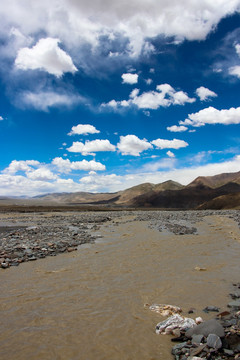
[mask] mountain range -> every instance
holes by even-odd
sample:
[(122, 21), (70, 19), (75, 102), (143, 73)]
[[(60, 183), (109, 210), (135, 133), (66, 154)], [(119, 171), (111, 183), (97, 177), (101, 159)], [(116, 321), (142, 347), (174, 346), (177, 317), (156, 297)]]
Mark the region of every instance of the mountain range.
[(233, 173), (227, 173), (206, 177), (200, 176), (186, 186), (180, 184), (171, 180), (156, 184), (146, 183), (135, 186), (125, 190), (114, 193), (90, 193), (86, 192), (64, 193), (55, 193), (38, 196), (33, 199), (38, 200), (42, 202), (48, 202), (65, 205), (104, 205), (110, 207), (154, 208), (175, 209), (217, 209), (240, 208), (240, 171)]
[(53, 193), (36, 196), (32, 198), (0, 197), (0, 206), (23, 206), (27, 207), (31, 206), (48, 207), (48, 206), (64, 208), (69, 207), (87, 207), (91, 206), (95, 208), (143, 208), (148, 209), (152, 208), (165, 209), (240, 209), (240, 171), (233, 173), (225, 173), (213, 176), (200, 176), (186, 186), (171, 180), (156, 184), (148, 183), (144, 183), (116, 193), (95, 193), (85, 192), (63, 193)]

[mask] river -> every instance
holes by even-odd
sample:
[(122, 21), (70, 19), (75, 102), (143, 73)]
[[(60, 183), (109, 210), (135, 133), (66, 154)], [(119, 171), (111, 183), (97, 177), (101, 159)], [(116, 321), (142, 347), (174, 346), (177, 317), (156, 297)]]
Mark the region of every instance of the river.
[[(0, 345), (2, 358), (25, 360), (171, 360), (171, 336), (155, 335), (155, 324), (164, 319), (158, 314), (151, 312), (145, 304), (163, 303), (181, 306), (186, 317), (190, 307), (196, 308), (194, 316), (201, 316), (205, 319), (211, 317), (201, 311), (205, 306), (214, 305), (225, 309), (228, 302), (232, 283), (239, 280), (239, 256), (240, 250), (239, 229), (234, 220), (219, 216), (208, 216), (197, 223), (198, 235), (175, 235), (166, 231), (160, 232), (147, 226), (148, 222), (134, 221), (131, 215), (125, 215), (112, 222), (104, 224), (98, 232), (103, 236), (94, 243), (80, 246), (77, 252), (47, 258), (33, 262), (29, 262), (4, 270), (0, 270), (1, 288), (1, 300)], [(207, 269), (205, 271), (196, 271), (196, 266)]]

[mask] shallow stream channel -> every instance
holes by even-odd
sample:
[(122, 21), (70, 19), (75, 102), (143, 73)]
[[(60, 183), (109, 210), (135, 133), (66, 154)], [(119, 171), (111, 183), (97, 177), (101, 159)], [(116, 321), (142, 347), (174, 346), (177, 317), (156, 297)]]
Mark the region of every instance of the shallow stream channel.
[[(183, 310), (183, 315), (194, 318), (198, 316), (207, 319), (214, 316), (201, 311), (207, 306), (214, 305), (225, 311), (232, 283), (240, 281), (239, 261), (240, 249), (240, 233), (238, 224), (235, 218), (239, 213), (231, 212), (230, 218), (226, 212), (206, 213), (206, 216), (194, 215), (194, 222), (189, 223), (189, 227), (195, 227), (197, 232), (176, 234), (169, 230), (169, 226), (164, 226), (164, 222), (171, 222), (171, 212), (168, 219), (165, 211), (163, 220), (161, 213), (154, 212), (144, 212), (140, 214), (136, 212), (121, 212), (109, 221), (102, 224), (95, 232), (97, 236), (95, 243), (80, 245), (76, 251), (27, 262), (4, 270), (0, 269), (1, 294), (0, 301), (1, 318), (0, 327), (0, 346), (2, 359), (35, 360), (169, 360), (173, 358), (171, 354), (172, 343), (170, 335), (156, 335), (155, 330), (156, 323), (166, 319), (148, 309), (151, 304), (168, 304), (180, 306)], [(191, 212), (185, 212), (185, 216), (174, 217), (172, 223), (177, 222), (185, 226), (191, 217)], [(189, 308), (195, 308), (195, 313), (188, 315)], [(3, 219), (5, 227), (8, 219)]]

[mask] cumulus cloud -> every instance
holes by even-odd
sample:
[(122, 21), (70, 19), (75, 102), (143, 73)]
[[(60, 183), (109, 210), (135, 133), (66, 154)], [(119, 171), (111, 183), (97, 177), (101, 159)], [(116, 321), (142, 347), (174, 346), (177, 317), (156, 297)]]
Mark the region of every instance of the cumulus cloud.
[(73, 170), (94, 171), (102, 171), (106, 169), (105, 165), (99, 162), (93, 161), (95, 160), (87, 161), (85, 160), (72, 162), (68, 159), (64, 159), (60, 157), (59, 157), (52, 159), (52, 164), (57, 168), (59, 172), (64, 173), (68, 173), (72, 171)]
[(40, 180), (42, 181), (53, 180), (57, 178), (58, 177), (49, 170), (49, 169), (42, 167), (31, 171), (26, 174), (29, 179), (34, 180)]
[(127, 73), (123, 73), (121, 77), (122, 77), (123, 83), (130, 84), (136, 84), (138, 81), (138, 74)]
[(69, 134), (68, 135), (83, 135), (99, 133), (101, 132), (94, 127), (94, 126), (87, 124), (78, 124), (77, 126), (73, 126)]
[(184, 132), (188, 130), (189, 129), (185, 126), (180, 126), (172, 125), (174, 126), (167, 127), (167, 130), (171, 132)]
[(65, 72), (69, 72), (73, 73), (77, 71), (77, 69), (73, 63), (71, 57), (64, 51), (59, 47), (60, 39), (50, 38), (45, 38), (38, 41), (36, 45), (31, 48), (23, 48), (18, 51), (17, 57), (15, 61), (15, 65), (18, 69), (25, 70), (43, 70), (57, 77), (61, 77)]
[(194, 98), (190, 98), (185, 92), (181, 91), (176, 91), (171, 85), (167, 84), (161, 84), (156, 87), (156, 91), (152, 91), (144, 92), (139, 95), (139, 89), (134, 89), (130, 94), (128, 100), (119, 101), (113, 100), (107, 103), (102, 104), (103, 108), (107, 106), (116, 109), (119, 107), (132, 105), (136, 106), (140, 109), (151, 109), (155, 110), (161, 107), (168, 107), (171, 105), (183, 105), (187, 103), (192, 103), (197, 100)]
[(99, 139), (91, 141), (86, 141), (85, 144), (81, 142), (73, 142), (72, 146), (66, 149), (70, 152), (73, 152), (80, 153), (83, 155), (95, 155), (95, 152), (115, 151), (115, 146), (110, 143), (109, 140), (102, 140)]
[(217, 97), (217, 94), (214, 92), (210, 90), (209, 89), (202, 86), (198, 88), (197, 87), (196, 92), (197, 96), (199, 97), (201, 101), (205, 101), (210, 99), (212, 97)]
[[(40, 194), (52, 192), (58, 192), (93, 191), (103, 191), (114, 192), (128, 188), (145, 182), (156, 183), (163, 182), (171, 179), (186, 185), (192, 181), (201, 174), (203, 176), (213, 176), (221, 173), (236, 172), (236, 169), (240, 169), (240, 155), (238, 155), (233, 158), (223, 162), (215, 163), (210, 163), (206, 165), (196, 165), (188, 167), (175, 168), (176, 166), (171, 166), (172, 163), (164, 161), (156, 165), (151, 163), (148, 168), (146, 165), (143, 172), (142, 169), (138, 172), (130, 173), (126, 175), (108, 174), (110, 175), (100, 175), (92, 173), (87, 176), (82, 177), (78, 183), (70, 179), (64, 179), (58, 178), (55, 180), (47, 181), (33, 180), (21, 175), (5, 174), (0, 174), (0, 195), (9, 196), (15, 195), (18, 196), (23, 195), (34, 196)], [(173, 161), (173, 165), (175, 159), (168, 159), (169, 161)], [(163, 170), (159, 171), (157, 170), (161, 167)], [(92, 179), (88, 177), (92, 175)], [(164, 162), (166, 165), (164, 168)]]
[(10, 174), (15, 174), (20, 171), (21, 172), (27, 172), (32, 170), (33, 168), (31, 167), (38, 167), (40, 164), (40, 162), (35, 160), (28, 160), (22, 161), (13, 160), (9, 165), (8, 167), (3, 170), (3, 173)]
[(50, 108), (62, 106), (69, 107), (79, 103), (83, 103), (87, 100), (78, 95), (70, 94), (59, 93), (52, 91), (45, 91), (35, 92), (25, 91), (19, 95), (17, 102), (18, 107), (31, 107), (43, 111), (48, 111)]
[(144, 139), (142, 140), (137, 137), (138, 136), (132, 135), (128, 135), (126, 136), (120, 136), (120, 141), (117, 145), (118, 150), (124, 155), (140, 156), (140, 153), (144, 151), (152, 148), (152, 146), (148, 141)]
[(208, 107), (196, 113), (193, 113), (187, 116), (189, 117), (183, 121), (178, 122), (182, 125), (190, 125), (195, 127), (199, 127), (203, 126), (207, 124), (220, 124), (225, 125), (236, 124), (240, 124), (240, 107), (227, 109), (218, 110), (213, 107)]
[(2, 115), (1, 117), (0, 115), (0, 121), (4, 120), (3, 119)]
[(183, 140), (176, 139), (170, 140), (162, 139), (158, 138), (160, 139), (153, 140), (151, 143), (157, 147), (157, 148), (162, 149), (175, 149), (184, 148), (188, 146), (189, 144)]
[[(181, 1), (144, 1), (134, 0), (130, 2), (113, 0), (111, 2), (94, 0), (90, 2), (71, 0), (61, 0), (61, 7), (58, 0), (33, 2), (29, 0), (25, 0), (24, 4), (16, 0), (10, 0), (0, 8), (0, 14), (6, 29), (6, 23), (14, 24), (16, 28), (20, 28), (25, 35), (32, 35), (44, 32), (51, 38), (60, 37), (69, 47), (76, 48), (83, 44), (87, 43), (96, 48), (101, 40), (102, 33), (110, 40), (120, 34), (126, 45), (126, 50), (133, 56), (138, 56), (142, 53), (153, 51), (152, 46), (149, 42), (151, 38), (155, 38), (159, 35), (174, 37), (179, 42), (185, 39), (192, 40), (203, 40), (217, 25), (222, 18), (239, 10), (239, 0), (228, 1), (224, 0), (216, 0), (212, 2), (206, 0), (200, 1), (185, 0)], [(116, 49), (112, 49), (112, 53), (116, 53)]]

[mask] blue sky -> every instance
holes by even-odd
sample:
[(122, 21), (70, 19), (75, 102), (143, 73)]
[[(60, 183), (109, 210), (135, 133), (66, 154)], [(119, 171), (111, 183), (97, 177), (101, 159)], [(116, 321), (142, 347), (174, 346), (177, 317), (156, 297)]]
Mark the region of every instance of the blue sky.
[(240, 1), (211, 0), (195, 1), (191, 0), (175, 1), (154, 0), (110, 1), (54, 0), (41, 2), (9, 0), (0, 5), (1, 22), (0, 27), (0, 137), (1, 154), (0, 171), (0, 195), (31, 196), (44, 193), (65, 191), (114, 192), (145, 182), (158, 183), (171, 179), (186, 185), (199, 175), (209, 176), (225, 172), (240, 171), (240, 106), (239, 102), (240, 86)]

